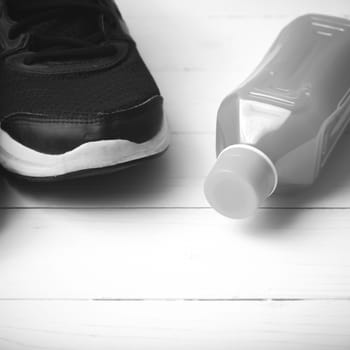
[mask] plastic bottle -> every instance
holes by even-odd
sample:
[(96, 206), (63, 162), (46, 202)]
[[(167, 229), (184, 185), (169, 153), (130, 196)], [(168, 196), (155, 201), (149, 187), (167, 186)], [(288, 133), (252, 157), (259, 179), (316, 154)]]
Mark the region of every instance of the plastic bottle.
[(350, 21), (341, 18), (319, 15), (306, 15), (296, 19), (283, 30), (255, 72), (236, 90), (224, 100), (218, 112), (217, 135), (217, 149), (218, 159), (205, 184), (205, 194), (210, 204), (220, 213), (231, 218), (244, 218), (252, 215), (263, 202), (277, 190), (286, 189), (292, 190), (313, 184), (350, 120)]

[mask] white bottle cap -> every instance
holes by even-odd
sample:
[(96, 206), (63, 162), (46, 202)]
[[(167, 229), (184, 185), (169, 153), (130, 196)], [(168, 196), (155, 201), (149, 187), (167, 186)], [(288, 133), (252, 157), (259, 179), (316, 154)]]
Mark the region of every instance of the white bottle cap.
[(221, 153), (214, 167), (208, 177), (205, 184), (205, 194), (210, 205), (221, 214), (233, 219), (240, 219), (248, 217), (254, 214), (257, 209), (267, 198), (273, 194), (276, 189), (278, 182), (278, 174), (275, 166), (269, 157), (257, 148), (247, 145), (242, 145), (238, 145), (230, 146)]

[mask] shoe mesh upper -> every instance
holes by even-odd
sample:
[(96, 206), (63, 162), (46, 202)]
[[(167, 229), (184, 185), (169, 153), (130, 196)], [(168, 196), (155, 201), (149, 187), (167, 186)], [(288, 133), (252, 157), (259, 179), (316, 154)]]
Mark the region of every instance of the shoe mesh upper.
[(16, 70), (3, 63), (0, 67), (0, 87), (2, 94), (0, 101), (0, 113), (2, 118), (10, 114), (22, 112), (66, 117), (75, 114), (85, 114), (93, 116), (97, 113), (112, 112), (120, 109), (129, 108), (143, 102), (153, 96), (160, 94), (155, 82), (136, 49), (131, 48), (127, 58), (122, 62), (113, 67), (93, 72), (66, 74), (56, 74), (52, 75), (46, 74), (30, 73)]

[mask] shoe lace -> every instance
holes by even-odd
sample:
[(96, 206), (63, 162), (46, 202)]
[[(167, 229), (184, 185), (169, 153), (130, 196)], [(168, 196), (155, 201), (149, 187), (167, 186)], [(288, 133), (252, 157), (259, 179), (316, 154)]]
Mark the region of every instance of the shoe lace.
[[(101, 3), (95, 0), (38, 0), (34, 1), (24, 0), (20, 4), (20, 11), (21, 15), (11, 29), (9, 33), (10, 40), (26, 32), (31, 33), (28, 49), (31, 52), (24, 59), (25, 64), (30, 65), (50, 60), (60, 61), (61, 60), (69, 60), (83, 58), (97, 58), (115, 55), (117, 51), (116, 46), (108, 42), (107, 34), (105, 25), (96, 26), (96, 29), (87, 35), (83, 33), (73, 36), (69, 36), (66, 34), (52, 34), (48, 29), (45, 34), (37, 30), (41, 24), (50, 23), (50, 21), (65, 21), (68, 14), (72, 18), (77, 18), (88, 21), (92, 14), (97, 20), (101, 15), (103, 19), (101, 23), (108, 21), (110, 25), (117, 25), (116, 20), (110, 9)], [(124, 36), (123, 40), (127, 40)]]

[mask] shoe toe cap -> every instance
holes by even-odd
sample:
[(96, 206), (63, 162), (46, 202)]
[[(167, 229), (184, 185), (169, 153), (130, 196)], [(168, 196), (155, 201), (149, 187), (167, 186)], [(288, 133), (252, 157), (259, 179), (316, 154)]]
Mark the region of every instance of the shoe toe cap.
[(48, 115), (23, 113), (12, 115), (4, 119), (1, 125), (2, 130), (6, 132), (11, 138), (25, 146), (36, 151), (47, 154), (62, 154), (70, 151), (88, 142), (95, 142), (105, 140), (114, 140), (119, 139), (126, 140), (137, 143), (142, 143), (151, 139), (158, 133), (161, 128), (163, 120), (163, 101), (161, 96), (155, 96), (142, 103), (126, 109), (108, 112), (95, 113), (91, 115), (84, 114), (64, 115)]

